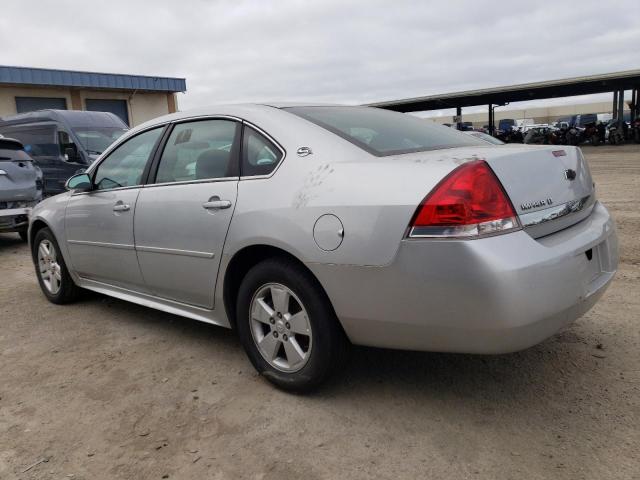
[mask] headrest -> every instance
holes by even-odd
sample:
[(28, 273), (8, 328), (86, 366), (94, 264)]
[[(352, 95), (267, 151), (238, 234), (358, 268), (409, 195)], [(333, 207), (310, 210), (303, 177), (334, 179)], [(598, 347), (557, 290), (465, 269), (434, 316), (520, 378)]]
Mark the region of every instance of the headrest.
[(217, 149), (210, 149), (202, 152), (197, 159), (195, 173), (196, 179), (219, 178), (227, 176), (229, 164), (230, 152)]

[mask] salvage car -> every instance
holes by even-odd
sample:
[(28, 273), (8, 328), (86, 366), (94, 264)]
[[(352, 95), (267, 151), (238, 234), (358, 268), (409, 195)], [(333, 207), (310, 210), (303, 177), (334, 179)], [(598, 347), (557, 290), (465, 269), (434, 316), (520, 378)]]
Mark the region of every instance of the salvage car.
[(43, 185), (43, 177), (42, 172), (34, 163), (31, 157), (25, 152), (22, 144), (17, 140), (0, 136), (0, 232), (17, 232), (23, 240), (27, 242), (28, 218), (32, 207), (42, 199)]
[(255, 369), (279, 387), (300, 391), (315, 387), (340, 367), (351, 344), (400, 349), (491, 354), (519, 351), (543, 341), (588, 311), (609, 285), (617, 268), (617, 236), (611, 215), (597, 199), (593, 180), (581, 151), (576, 147), (492, 145), (468, 135), (404, 114), (368, 107), (272, 104), (225, 106), (162, 116), (131, 130), (103, 153), (86, 172), (68, 179), (68, 192), (42, 201), (33, 211), (29, 235), (37, 277), (44, 295), (53, 303), (68, 303), (84, 288), (185, 317), (235, 329)]

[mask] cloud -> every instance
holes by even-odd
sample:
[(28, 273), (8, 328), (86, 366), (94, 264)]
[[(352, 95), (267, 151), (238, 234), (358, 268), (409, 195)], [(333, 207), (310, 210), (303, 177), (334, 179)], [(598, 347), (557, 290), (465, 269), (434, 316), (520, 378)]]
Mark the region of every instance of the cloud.
[(360, 103), (630, 69), (640, 67), (640, 4), (635, 0), (614, 2), (584, 1), (574, 5), (568, 2), (524, 2), (505, 4), (471, 1), (425, 2), (401, 1), (249, 1), (132, 1), (110, 0), (105, 2), (4, 0), (0, 20), (0, 64), (185, 77), (188, 91), (179, 100), (182, 109), (218, 103), (280, 100)]

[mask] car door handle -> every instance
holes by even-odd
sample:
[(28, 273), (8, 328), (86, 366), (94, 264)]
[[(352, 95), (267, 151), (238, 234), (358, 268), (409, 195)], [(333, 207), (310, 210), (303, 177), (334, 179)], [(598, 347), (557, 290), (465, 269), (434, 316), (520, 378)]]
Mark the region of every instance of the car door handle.
[(231, 207), (231, 202), (227, 200), (222, 200), (217, 197), (212, 197), (210, 200), (202, 204), (202, 207), (207, 210), (211, 210), (226, 209)]
[(118, 212), (129, 211), (131, 207), (130, 206), (129, 204), (117, 203), (119, 204), (114, 205), (113, 210), (114, 212)]

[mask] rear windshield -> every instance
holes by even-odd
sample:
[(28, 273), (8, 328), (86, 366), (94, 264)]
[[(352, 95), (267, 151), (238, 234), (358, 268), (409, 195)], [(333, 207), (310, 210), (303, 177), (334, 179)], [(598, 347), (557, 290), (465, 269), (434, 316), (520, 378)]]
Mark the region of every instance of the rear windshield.
[(406, 114), (371, 107), (289, 107), (284, 109), (314, 123), (351, 142), (355, 145), (376, 156), (382, 156), (466, 146), (486, 146), (486, 143), (452, 129)]

